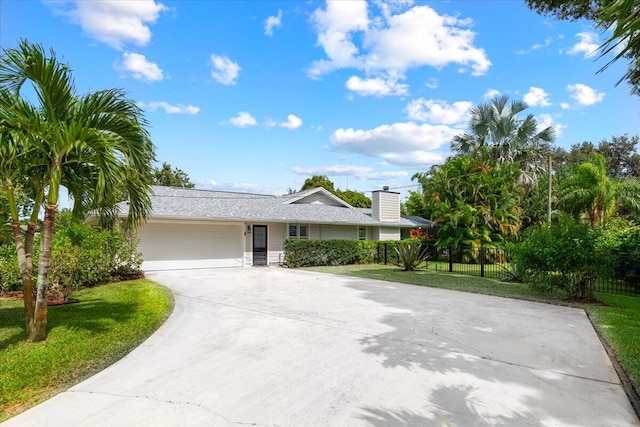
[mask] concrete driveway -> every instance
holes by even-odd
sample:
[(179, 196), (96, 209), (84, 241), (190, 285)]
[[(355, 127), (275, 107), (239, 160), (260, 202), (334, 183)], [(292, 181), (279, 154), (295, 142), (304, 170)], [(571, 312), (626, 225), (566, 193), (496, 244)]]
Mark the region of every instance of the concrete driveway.
[(158, 332), (124, 359), (86, 381), (7, 422), (6, 426), (141, 426), (145, 425), (366, 426), (408, 425), (429, 426), (640, 426), (603, 348), (582, 310), (449, 291), (270, 267), (163, 272), (150, 277), (172, 289), (177, 299), (174, 313)]

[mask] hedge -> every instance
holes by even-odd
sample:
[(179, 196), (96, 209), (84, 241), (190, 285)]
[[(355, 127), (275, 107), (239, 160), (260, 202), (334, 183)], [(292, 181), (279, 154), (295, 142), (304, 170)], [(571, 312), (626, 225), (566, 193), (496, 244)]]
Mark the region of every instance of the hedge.
[(337, 240), (301, 239), (289, 239), (284, 242), (285, 263), (290, 267), (331, 266), (351, 264), (359, 264), (372, 263), (376, 261), (377, 249), (378, 241), (354, 240)]

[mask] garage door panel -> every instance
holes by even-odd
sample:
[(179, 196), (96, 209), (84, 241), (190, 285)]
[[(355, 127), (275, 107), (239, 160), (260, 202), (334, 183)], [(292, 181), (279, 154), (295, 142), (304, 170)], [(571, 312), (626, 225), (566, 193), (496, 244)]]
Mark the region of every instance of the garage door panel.
[(185, 224), (147, 223), (139, 230), (140, 244), (139, 248), (144, 257), (143, 270), (159, 270), (189, 268), (200, 268), (242, 266), (242, 225)]

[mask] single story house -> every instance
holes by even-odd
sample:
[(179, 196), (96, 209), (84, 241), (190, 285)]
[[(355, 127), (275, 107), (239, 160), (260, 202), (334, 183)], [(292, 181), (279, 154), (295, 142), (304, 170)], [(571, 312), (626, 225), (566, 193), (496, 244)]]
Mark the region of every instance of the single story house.
[[(429, 226), (431, 222), (422, 218), (401, 216), (399, 194), (387, 190), (373, 191), (372, 209), (355, 208), (321, 187), (296, 193), (280, 196), (154, 186), (151, 198), (152, 211), (146, 222), (138, 228), (139, 249), (143, 256), (142, 270), (161, 270), (262, 265), (282, 263), (284, 256), (283, 248), (285, 239), (343, 239), (390, 240), (401, 239), (401, 230)], [(127, 216), (126, 203), (122, 203), (121, 214)]]

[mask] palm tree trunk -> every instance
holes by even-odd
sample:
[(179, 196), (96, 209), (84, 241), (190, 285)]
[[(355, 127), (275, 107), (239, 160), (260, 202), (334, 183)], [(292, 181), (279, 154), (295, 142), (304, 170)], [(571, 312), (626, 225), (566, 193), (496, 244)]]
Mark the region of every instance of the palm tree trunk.
[(47, 203), (45, 207), (44, 218), (42, 229), (40, 252), (38, 262), (38, 274), (36, 286), (36, 299), (35, 304), (34, 317), (32, 322), (28, 329), (28, 339), (32, 341), (43, 341), (46, 337), (47, 315), (48, 311), (47, 302), (47, 296), (49, 277), (54, 222), (57, 209), (57, 205)]

